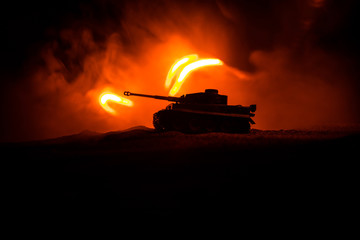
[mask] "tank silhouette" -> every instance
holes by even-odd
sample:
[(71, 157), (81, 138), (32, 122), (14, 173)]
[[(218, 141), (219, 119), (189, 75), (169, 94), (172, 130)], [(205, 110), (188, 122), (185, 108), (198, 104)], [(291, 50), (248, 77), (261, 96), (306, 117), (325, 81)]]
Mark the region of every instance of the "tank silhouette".
[(173, 102), (164, 109), (153, 114), (153, 125), (157, 131), (170, 131), (174, 130), (186, 133), (223, 132), (234, 133), (247, 133), (250, 129), (250, 124), (255, 124), (255, 122), (250, 118), (255, 116), (256, 105), (245, 106), (239, 105), (227, 105), (227, 96), (218, 94), (218, 89), (206, 89), (205, 92), (193, 93), (180, 96), (182, 97), (163, 96), (132, 93), (128, 91), (123, 92), (125, 96), (137, 96), (169, 101)]

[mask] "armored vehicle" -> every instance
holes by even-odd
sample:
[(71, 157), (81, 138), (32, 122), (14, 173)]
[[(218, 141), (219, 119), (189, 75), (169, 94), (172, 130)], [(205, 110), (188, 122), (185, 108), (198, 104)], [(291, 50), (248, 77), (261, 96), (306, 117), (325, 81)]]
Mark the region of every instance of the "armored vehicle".
[(247, 133), (250, 129), (250, 124), (255, 124), (251, 117), (255, 117), (256, 105), (245, 106), (239, 105), (227, 105), (227, 96), (218, 94), (218, 90), (214, 89), (206, 89), (205, 92), (187, 94), (180, 97), (150, 95), (134, 93), (127, 91), (123, 92), (125, 96), (137, 96), (169, 101), (173, 102), (164, 109), (157, 112), (153, 115), (153, 125), (157, 131), (178, 131), (186, 133), (222, 132), (233, 133)]

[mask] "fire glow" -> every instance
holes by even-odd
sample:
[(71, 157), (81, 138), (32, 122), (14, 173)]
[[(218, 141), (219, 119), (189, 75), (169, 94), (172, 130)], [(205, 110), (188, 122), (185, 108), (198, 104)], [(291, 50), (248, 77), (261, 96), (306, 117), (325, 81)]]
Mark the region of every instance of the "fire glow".
[(170, 85), (172, 80), (176, 74), (177, 73), (177, 78), (174, 84), (170, 90), (169, 92), (169, 96), (173, 96), (177, 94), (185, 80), (189, 75), (191, 72), (197, 69), (202, 67), (209, 66), (223, 65), (223, 62), (221, 60), (213, 58), (202, 59), (198, 60), (198, 56), (195, 54), (191, 55), (189, 55), (182, 58), (174, 63), (170, 69), (168, 73), (168, 76), (165, 82), (165, 86), (167, 89)]
[(133, 106), (133, 102), (130, 100), (119, 96), (115, 94), (109, 93), (102, 93), (100, 96), (99, 101), (102, 108), (108, 112), (112, 114), (116, 115), (117, 112), (106, 103), (109, 101), (109, 100), (117, 103), (118, 104), (126, 106), (131, 107)]
[[(165, 88), (169, 88), (175, 77), (176, 79), (172, 87), (169, 92), (168, 96), (175, 96), (181, 88), (181, 87), (191, 72), (197, 69), (208, 66), (216, 66), (223, 65), (223, 63), (220, 59), (212, 58), (198, 59), (198, 54), (192, 54), (183, 57), (175, 62), (171, 67), (168, 73), (167, 77), (165, 81)], [(109, 113), (115, 115), (117, 114), (116, 110), (110, 107), (107, 103), (111, 101), (124, 106), (131, 107), (133, 106), (133, 102), (130, 100), (112, 93), (104, 92), (99, 96), (99, 103), (102, 108)]]
[(190, 61), (191, 62), (198, 59), (198, 55), (197, 54), (193, 54), (184, 57), (179, 60), (175, 61), (175, 62), (171, 67), (168, 73), (165, 83), (165, 87), (168, 88), (169, 88), (173, 79), (178, 72), (177, 70), (179, 69), (188, 62)]

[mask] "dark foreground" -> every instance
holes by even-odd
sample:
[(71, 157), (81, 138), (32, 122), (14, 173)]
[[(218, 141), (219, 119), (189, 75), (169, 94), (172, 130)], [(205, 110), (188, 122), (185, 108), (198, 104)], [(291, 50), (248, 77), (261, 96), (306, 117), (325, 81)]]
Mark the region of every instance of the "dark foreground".
[(360, 136), (358, 131), (333, 130), (329, 131), (270, 131), (252, 130), (250, 134), (230, 134), (218, 133), (191, 135), (176, 132), (156, 133), (146, 127), (138, 127), (124, 131), (102, 134), (87, 132), (51, 140), (23, 143), (1, 144), (3, 170), (6, 177), (6, 195), (14, 215), (43, 214), (55, 217), (59, 214), (107, 213), (130, 217), (145, 216), (169, 216), (174, 215), (183, 217), (242, 216), (245, 212), (255, 216), (270, 214), (293, 216), (330, 218), (345, 211), (350, 211), (357, 192), (356, 177), (358, 173), (356, 166), (359, 157)]

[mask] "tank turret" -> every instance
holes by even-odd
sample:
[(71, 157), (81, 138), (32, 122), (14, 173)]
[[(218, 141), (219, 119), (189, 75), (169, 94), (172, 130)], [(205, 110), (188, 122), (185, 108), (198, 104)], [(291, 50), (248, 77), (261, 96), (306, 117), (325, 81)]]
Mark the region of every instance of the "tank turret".
[(227, 105), (227, 96), (218, 94), (218, 90), (214, 89), (206, 89), (205, 92), (187, 94), (180, 97), (164, 96), (142, 94), (125, 91), (123, 95), (130, 96), (137, 96), (169, 101), (174, 102), (166, 107), (167, 108), (156, 112), (153, 116), (153, 125), (157, 131), (168, 131), (173, 130), (188, 133), (215, 132), (221, 132), (244, 133), (249, 132), (250, 128), (250, 124), (255, 124), (251, 117), (255, 117), (256, 105), (245, 106), (239, 105)]

